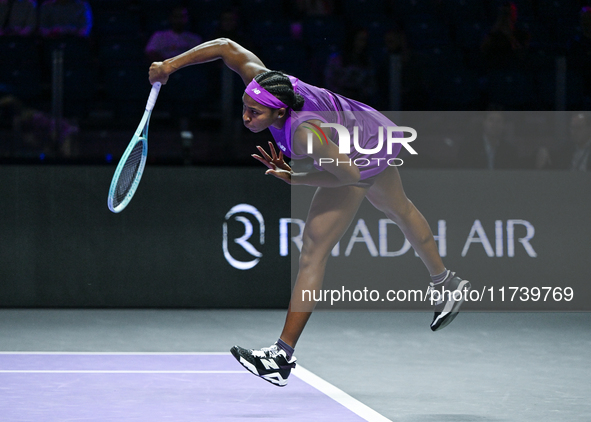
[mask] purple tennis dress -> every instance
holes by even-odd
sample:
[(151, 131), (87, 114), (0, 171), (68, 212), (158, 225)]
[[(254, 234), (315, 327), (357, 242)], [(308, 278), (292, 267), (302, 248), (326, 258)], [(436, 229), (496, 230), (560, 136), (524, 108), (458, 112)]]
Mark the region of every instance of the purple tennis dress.
[[(388, 167), (387, 160), (395, 158), (401, 149), (401, 144), (393, 143), (391, 153), (388, 154), (385, 140), (382, 148), (377, 152), (370, 155), (358, 152), (353, 145), (354, 126), (358, 126), (359, 146), (366, 150), (378, 146), (380, 126), (384, 129), (384, 139), (386, 139), (386, 127), (397, 126), (378, 111), (362, 103), (342, 96), (322, 88), (311, 85), (289, 76), (296, 92), (304, 97), (305, 102), (301, 111), (289, 110), (289, 116), (283, 128), (279, 129), (269, 127), (276, 143), (285, 155), (293, 159), (303, 159), (307, 156), (295, 154), (292, 147), (292, 136), (299, 125), (309, 120), (316, 119), (326, 123), (337, 123), (347, 128), (351, 137), (351, 153), (347, 156), (356, 162), (360, 171), (360, 180), (368, 179), (377, 175)], [(338, 144), (338, 135), (336, 129), (331, 129), (331, 139)], [(393, 137), (402, 137), (402, 132), (395, 132)], [(318, 170), (324, 170), (318, 163), (313, 163)], [(328, 128), (323, 129), (328, 132)]]

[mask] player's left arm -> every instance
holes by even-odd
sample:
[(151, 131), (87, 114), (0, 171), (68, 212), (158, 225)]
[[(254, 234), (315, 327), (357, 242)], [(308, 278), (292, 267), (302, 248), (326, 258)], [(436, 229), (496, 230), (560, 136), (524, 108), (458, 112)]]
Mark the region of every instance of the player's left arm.
[[(293, 185), (304, 185), (328, 187), (335, 187), (354, 184), (360, 180), (360, 172), (357, 166), (351, 162), (348, 156), (339, 152), (339, 148), (323, 130), (320, 134), (314, 126), (319, 127), (322, 122), (319, 120), (310, 120), (300, 125), (296, 130), (292, 138), (292, 146), (297, 154), (310, 156), (324, 171), (316, 172), (298, 173), (277, 169), (268, 170), (266, 174), (271, 174)], [(311, 152), (308, 151), (308, 134), (311, 134), (312, 144)]]
[[(357, 183), (360, 179), (360, 172), (358, 167), (351, 161), (347, 155), (339, 152), (339, 148), (331, 138), (330, 132), (326, 130), (322, 130), (319, 136), (317, 136), (318, 129), (322, 123), (320, 120), (310, 120), (300, 125), (296, 130), (292, 139), (292, 145), (296, 153), (300, 154), (304, 154), (314, 159), (315, 163), (321, 167), (325, 171), (308, 173), (298, 173), (294, 175), (295, 182), (292, 184), (303, 184), (317, 186), (343, 186)], [(307, 150), (310, 137), (312, 141), (311, 151)]]

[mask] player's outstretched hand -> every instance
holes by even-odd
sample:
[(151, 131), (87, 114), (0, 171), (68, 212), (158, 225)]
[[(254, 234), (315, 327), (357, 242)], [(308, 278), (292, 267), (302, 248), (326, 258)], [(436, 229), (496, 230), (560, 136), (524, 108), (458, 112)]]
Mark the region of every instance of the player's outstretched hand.
[(261, 156), (252, 153), (252, 157), (256, 159), (265, 165), (270, 169), (274, 170), (278, 169), (285, 170), (291, 173), (292, 169), (284, 160), (282, 151), (279, 152), (279, 155), (277, 155), (273, 143), (269, 141), (269, 145), (271, 156), (261, 147), (257, 145), (257, 148), (261, 154)]
[(163, 86), (167, 83), (170, 73), (166, 71), (165, 66), (163, 62), (153, 62), (149, 69), (149, 80), (152, 85), (156, 82), (161, 82)]
[(269, 175), (270, 174), (284, 181), (289, 184), (293, 184), (291, 178), (293, 173), (294, 172), (280, 169), (270, 169), (265, 172), (265, 174)]
[(256, 159), (268, 167), (268, 169), (265, 174), (270, 174), (291, 184), (292, 169), (284, 160), (282, 151), (280, 151), (278, 156), (275, 150), (273, 143), (269, 141), (269, 146), (271, 154), (270, 156), (262, 147), (258, 146), (256, 147), (262, 155), (252, 154), (252, 157)]

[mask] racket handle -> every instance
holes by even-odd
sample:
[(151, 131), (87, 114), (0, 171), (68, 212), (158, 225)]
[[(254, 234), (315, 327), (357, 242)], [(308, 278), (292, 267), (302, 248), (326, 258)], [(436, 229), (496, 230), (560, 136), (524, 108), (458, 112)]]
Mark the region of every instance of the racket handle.
[(159, 93), (159, 91), (161, 87), (161, 83), (159, 82), (155, 82), (152, 87), (148, 100), (146, 107), (146, 110), (151, 111), (152, 111)]

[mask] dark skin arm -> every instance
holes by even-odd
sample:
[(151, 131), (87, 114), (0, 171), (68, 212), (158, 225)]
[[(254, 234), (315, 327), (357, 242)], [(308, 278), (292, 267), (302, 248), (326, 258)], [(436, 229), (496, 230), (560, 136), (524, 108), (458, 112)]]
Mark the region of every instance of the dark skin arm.
[(237, 43), (227, 38), (221, 38), (203, 43), (179, 55), (160, 62), (155, 62), (150, 66), (149, 73), (149, 77), (150, 83), (160, 82), (165, 85), (170, 74), (184, 67), (197, 64), (205, 63), (220, 59), (223, 61), (226, 66), (238, 74), (246, 86), (257, 75), (269, 70), (256, 55), (241, 46)]
[[(184, 67), (197, 64), (205, 63), (220, 59), (232, 70), (240, 75), (245, 85), (248, 85), (255, 76), (268, 70), (260, 59), (253, 53), (227, 38), (220, 38), (199, 45), (179, 55), (161, 62), (155, 62), (150, 66), (149, 73), (150, 83), (160, 82), (165, 85), (170, 74)], [(316, 173), (294, 173), (283, 159), (282, 152), (278, 156), (271, 145), (272, 156), (267, 155), (262, 148), (258, 149), (264, 157), (252, 155), (258, 160), (269, 167), (268, 173), (282, 179), (291, 184), (302, 184), (331, 187), (353, 184), (359, 180), (359, 171), (356, 166), (325, 164), (326, 172)], [(323, 143), (314, 140), (314, 153), (309, 155), (316, 160), (321, 157), (338, 159), (342, 161), (349, 158), (338, 153), (338, 147), (331, 141)], [(299, 127), (294, 135), (294, 146), (297, 152), (306, 149), (307, 141), (307, 129)], [(321, 121), (313, 121), (319, 125)]]
[[(358, 166), (345, 164), (350, 159), (345, 155), (340, 153), (337, 145), (330, 139), (326, 142), (320, 142), (317, 137), (313, 137), (313, 152), (307, 155), (307, 142), (309, 130), (300, 125), (294, 134), (293, 145), (296, 153), (301, 155), (305, 154), (312, 158), (319, 164), (321, 158), (331, 158), (335, 161), (331, 163), (323, 163), (322, 166), (326, 171), (305, 173), (295, 173), (291, 169), (284, 161), (282, 151), (277, 156), (273, 144), (269, 141), (269, 147), (271, 152), (271, 156), (264, 151), (261, 147), (257, 147), (263, 156), (253, 155), (254, 158), (266, 165), (269, 169), (265, 174), (271, 174), (289, 184), (296, 185), (304, 185), (328, 187), (336, 187), (358, 183), (360, 176)], [(311, 120), (312, 123), (319, 125), (323, 123), (318, 120)], [(337, 165), (337, 160), (340, 160), (340, 165)]]

